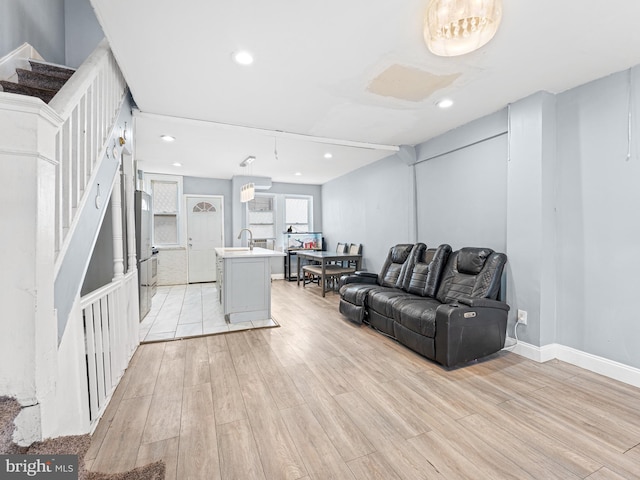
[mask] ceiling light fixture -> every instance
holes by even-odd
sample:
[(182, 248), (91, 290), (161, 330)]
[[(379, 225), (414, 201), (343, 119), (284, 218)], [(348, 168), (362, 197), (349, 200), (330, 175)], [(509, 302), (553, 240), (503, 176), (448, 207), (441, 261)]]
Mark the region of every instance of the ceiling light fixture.
[(303, 174), (300, 172), (295, 172), (294, 175), (296, 176), (300, 176)]
[(172, 135), (168, 135), (164, 134), (166, 135), (161, 135), (161, 139), (166, 142), (171, 142), (175, 141), (175, 137), (171, 136)]
[(453, 105), (454, 101), (448, 98), (444, 98), (435, 103), (439, 108), (444, 109), (450, 108)]
[(328, 152), (324, 154), (324, 158), (326, 159), (330, 159), (334, 156), (329, 152)]
[(453, 56), (462, 55), (473, 51), (481, 47), (490, 41), (496, 33), (502, 17), (502, 0), (430, 0), (425, 16), (424, 31), (425, 42), (432, 53), (441, 56)]
[(180, 167), (183, 165), (179, 162), (174, 162), (172, 165), (176, 167)]
[(256, 157), (254, 156), (249, 156), (243, 160), (239, 165), (243, 167), (246, 167), (250, 165), (255, 161)]
[(254, 60), (253, 55), (249, 52), (245, 50), (240, 50), (242, 51), (235, 52), (233, 56), (234, 61), (238, 64), (241, 65), (245, 66), (250, 65), (252, 64)]

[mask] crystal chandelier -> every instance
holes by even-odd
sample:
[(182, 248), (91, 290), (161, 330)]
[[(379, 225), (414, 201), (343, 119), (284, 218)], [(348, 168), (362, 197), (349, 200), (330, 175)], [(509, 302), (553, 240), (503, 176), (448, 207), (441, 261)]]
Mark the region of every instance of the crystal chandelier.
[(496, 32), (500, 23), (502, 14), (502, 0), (430, 0), (426, 13), (424, 27), (424, 37), (429, 50), (433, 53), (440, 56), (454, 56), (466, 54), (480, 48), (492, 39)]

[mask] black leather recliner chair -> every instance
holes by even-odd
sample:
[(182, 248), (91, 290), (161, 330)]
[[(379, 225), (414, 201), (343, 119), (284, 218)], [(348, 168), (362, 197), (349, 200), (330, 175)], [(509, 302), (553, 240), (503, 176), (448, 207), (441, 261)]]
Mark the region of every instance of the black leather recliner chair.
[[(364, 316), (370, 324), (418, 353), (447, 367), (456, 366), (495, 353), (504, 347), (509, 306), (504, 302), (497, 300), (502, 273), (507, 260), (507, 256), (487, 248), (464, 248), (451, 254), (449, 245), (442, 245), (437, 249), (427, 250), (417, 243), (410, 270), (405, 271), (405, 282), (393, 288), (367, 290), (359, 299)], [(348, 279), (344, 279), (345, 284), (339, 293), (350, 294)], [(340, 311), (344, 313), (350, 308), (344, 308), (341, 297)]]
[(393, 309), (395, 304), (405, 297), (412, 298), (416, 295), (420, 297), (429, 296), (434, 296), (439, 284), (441, 275), (451, 250), (451, 246), (444, 244), (435, 249), (428, 249), (424, 243), (418, 243), (413, 250), (408, 269), (403, 283), (399, 288), (383, 290), (376, 290), (369, 292), (366, 301), (368, 322), (372, 326), (383, 333), (394, 337), (394, 326)]
[(362, 324), (365, 316), (365, 300), (370, 290), (382, 288), (391, 288), (401, 287), (405, 279), (406, 274), (410, 266), (409, 262), (411, 254), (415, 247), (413, 244), (398, 244), (390, 248), (386, 259), (379, 274), (368, 272), (359, 271), (341, 278), (339, 286), (340, 297), (339, 311), (351, 321)]
[(495, 353), (504, 347), (509, 306), (505, 303), (496, 299), (499, 292), (502, 273), (507, 260), (507, 256), (486, 248), (464, 248), (451, 254), (442, 275), (436, 297), (406, 297), (393, 305), (394, 336), (399, 342), (426, 357), (448, 367), (465, 363)]

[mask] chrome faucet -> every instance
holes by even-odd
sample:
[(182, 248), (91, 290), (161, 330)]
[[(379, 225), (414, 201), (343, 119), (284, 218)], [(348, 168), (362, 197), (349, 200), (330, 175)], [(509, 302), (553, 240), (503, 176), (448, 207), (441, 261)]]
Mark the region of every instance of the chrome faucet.
[(254, 246), (253, 235), (250, 229), (246, 228), (242, 228), (240, 232), (237, 238), (237, 239), (241, 239), (241, 238), (243, 231), (247, 231), (248, 232), (250, 237), (249, 242), (249, 249), (252, 250), (253, 250)]

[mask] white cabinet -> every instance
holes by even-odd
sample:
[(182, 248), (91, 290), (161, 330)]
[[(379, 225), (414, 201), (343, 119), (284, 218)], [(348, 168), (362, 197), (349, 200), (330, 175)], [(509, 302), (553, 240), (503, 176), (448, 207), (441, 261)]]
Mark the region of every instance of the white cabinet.
[(235, 323), (256, 320), (266, 320), (271, 318), (271, 270), (270, 261), (272, 257), (283, 257), (283, 253), (255, 247), (254, 250), (231, 248), (216, 248), (216, 267), (218, 271), (218, 287), (220, 294), (219, 300), (222, 304), (225, 317), (230, 323)]

